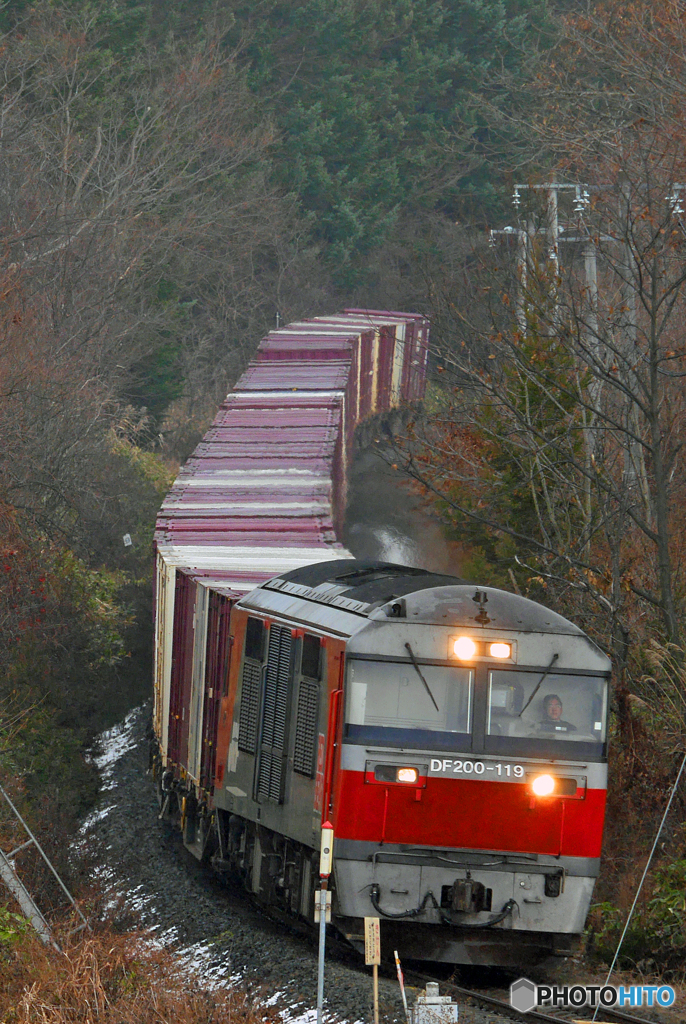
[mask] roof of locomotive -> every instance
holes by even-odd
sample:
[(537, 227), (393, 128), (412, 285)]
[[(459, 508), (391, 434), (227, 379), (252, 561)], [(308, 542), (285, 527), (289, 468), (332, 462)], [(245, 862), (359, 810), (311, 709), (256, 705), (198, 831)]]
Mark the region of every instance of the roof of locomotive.
[[(296, 605), (305, 602), (339, 609), (341, 613), (376, 620), (400, 619), (417, 624), (454, 627), (463, 626), (501, 630), (586, 636), (582, 630), (564, 617), (532, 600), (496, 588), (477, 586), (460, 578), (388, 562), (339, 559), (304, 566), (268, 581), (242, 600), (241, 605), (275, 609), (302, 619), (304, 608), (296, 609)], [(363, 623), (345, 625), (340, 619), (341, 632), (356, 632)], [(312, 622), (319, 621), (320, 614), (311, 609)], [(333, 621), (327, 613), (327, 625)]]
[(237, 607), (286, 620), (347, 639), (350, 656), (380, 656), (402, 660), (407, 657), (404, 643), (411, 628), (414, 655), (421, 661), (442, 657), (449, 631), (459, 629), (486, 640), (512, 639), (517, 646), (516, 664), (546, 666), (555, 658), (556, 670), (610, 673), (610, 660), (579, 627), (560, 615), (527, 598), (490, 587), (481, 587), (455, 577), (391, 563), (343, 559), (307, 565), (269, 580), (241, 599)]
[[(371, 608), (411, 593), (429, 588), (466, 583), (462, 579), (449, 575), (433, 573), (423, 569), (377, 560), (338, 559), (307, 565), (282, 575), (277, 579), (304, 587), (318, 594), (311, 599), (327, 595), (326, 603), (331, 603), (329, 598), (340, 595), (366, 605)], [(271, 580), (264, 586), (273, 588), (275, 581)]]

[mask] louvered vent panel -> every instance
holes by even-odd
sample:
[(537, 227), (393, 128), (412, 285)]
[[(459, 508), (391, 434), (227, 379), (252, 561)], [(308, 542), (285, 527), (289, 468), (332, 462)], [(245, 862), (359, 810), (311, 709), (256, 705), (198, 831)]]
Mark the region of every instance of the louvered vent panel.
[(281, 797), (283, 770), (282, 760), (277, 753), (272, 752), (267, 793), (266, 795), (272, 800), (280, 803)]
[(318, 720), (319, 688), (317, 683), (301, 679), (298, 698), (295, 743), (294, 744), (294, 770), (302, 774), (312, 777), (314, 770), (314, 761)]
[(246, 661), (243, 666), (239, 726), (239, 738), (238, 743), (239, 749), (251, 754), (256, 752), (259, 715), (259, 707), (261, 672), (261, 667)]
[(279, 658), (277, 676), (277, 683), (275, 695), (275, 712), (273, 745), (281, 749), (285, 748), (285, 737), (288, 707), (289, 693), (290, 664), (292, 640), (290, 630), (283, 628), (279, 650)]
[(270, 628), (263, 714), (262, 734), (257, 789), (259, 797), (271, 799), (278, 802), (282, 800), (287, 719), (288, 708), (292, 639), (290, 629), (273, 625)]

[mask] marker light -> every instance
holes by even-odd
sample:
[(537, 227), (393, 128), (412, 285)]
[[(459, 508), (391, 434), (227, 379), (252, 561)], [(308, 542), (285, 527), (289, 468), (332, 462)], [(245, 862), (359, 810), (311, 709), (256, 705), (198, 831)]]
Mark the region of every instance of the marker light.
[(404, 783), (416, 783), (418, 779), (418, 771), (414, 768), (399, 768), (397, 772), (397, 781)]
[(509, 659), (511, 656), (511, 645), (503, 642), (496, 642), (489, 645), (489, 653), (491, 657), (501, 659)]
[(322, 824), (321, 835), (320, 866), (320, 878), (329, 877), (332, 870), (334, 832), (332, 824), (328, 820)]
[(532, 783), (532, 789), (535, 795), (540, 796), (546, 796), (550, 795), (554, 792), (556, 783), (554, 778), (550, 774), (545, 774), (536, 777)]
[(453, 644), (453, 650), (456, 657), (465, 661), (473, 659), (476, 653), (476, 644), (470, 637), (462, 636), (455, 640)]

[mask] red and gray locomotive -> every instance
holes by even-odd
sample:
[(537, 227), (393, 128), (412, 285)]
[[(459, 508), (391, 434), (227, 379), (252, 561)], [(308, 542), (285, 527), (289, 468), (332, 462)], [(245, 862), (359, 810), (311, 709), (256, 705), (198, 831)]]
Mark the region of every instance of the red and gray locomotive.
[[(364, 916), (381, 916), (384, 936), (407, 957), (458, 963), (524, 963), (551, 953), (569, 952), (573, 938), (582, 931), (599, 865), (606, 787), (605, 732), (608, 661), (577, 627), (536, 603), (505, 592), (396, 565), (335, 560), (310, 566), (269, 581), (238, 602), (232, 614), (235, 657), (219, 725), (219, 749), (228, 753), (218, 770), (214, 801), (220, 860), (241, 870), (249, 888), (270, 903), (311, 919), (321, 821), (328, 818), (334, 826), (333, 924), (353, 943), (361, 947)], [(565, 719), (549, 718), (550, 695), (564, 708)]]

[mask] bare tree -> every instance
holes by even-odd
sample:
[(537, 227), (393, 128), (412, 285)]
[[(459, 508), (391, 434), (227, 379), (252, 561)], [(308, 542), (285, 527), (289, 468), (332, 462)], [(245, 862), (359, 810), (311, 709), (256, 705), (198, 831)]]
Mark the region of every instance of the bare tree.
[(239, 342), (240, 327), (251, 318), (264, 319), (272, 306), (270, 270), (259, 281), (260, 269), (273, 258), (274, 239), (286, 220), (278, 198), (267, 188), (264, 164), (273, 134), (255, 109), (234, 55), (221, 47), (221, 26), (209, 26), (202, 47), (144, 52), (127, 65), (100, 48), (94, 14), (38, 4), (0, 51), (0, 223), (2, 227), (0, 310), (0, 490), (5, 500), (30, 514), (43, 528), (71, 535), (81, 517), (108, 515), (97, 462), (107, 458), (109, 431), (143, 375), (168, 351), (178, 382), (194, 391), (224, 384), (245, 358)]
[[(657, 623), (670, 641), (678, 640), (681, 628), (683, 467), (684, 361), (683, 321), (686, 310), (686, 233), (682, 218), (686, 163), (686, 142), (678, 119), (685, 102), (683, 83), (670, 92), (671, 77), (684, 69), (683, 29), (680, 21), (650, 14), (645, 4), (639, 15), (625, 8), (619, 28), (608, 14), (572, 20), (561, 49), (539, 75), (545, 107), (532, 127), (558, 164), (559, 180), (582, 186), (563, 223), (543, 199), (532, 202), (508, 237), (508, 254), (477, 246), (463, 257), (463, 270), (478, 304), (457, 304), (455, 278), (433, 281), (440, 329), (438, 355), (444, 402), (424, 426), (405, 440), (406, 461), (417, 479), (432, 492), (452, 524), (510, 572), (517, 586), (546, 587), (559, 603), (586, 618), (605, 645), (612, 650), (621, 675), (631, 641)], [(657, 70), (668, 68), (664, 87)], [(484, 330), (484, 310), (491, 321)]]

